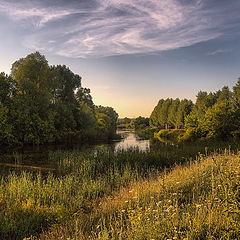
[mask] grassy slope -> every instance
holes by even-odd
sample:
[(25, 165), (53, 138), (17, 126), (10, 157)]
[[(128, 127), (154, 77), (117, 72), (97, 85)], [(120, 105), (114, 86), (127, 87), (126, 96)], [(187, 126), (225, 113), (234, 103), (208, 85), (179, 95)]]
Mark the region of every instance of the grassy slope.
[(194, 163), (190, 163), (185, 166), (176, 166), (170, 172), (162, 174), (157, 177), (147, 180), (133, 182), (129, 187), (123, 188), (112, 196), (94, 202), (90, 213), (78, 212), (68, 223), (57, 226), (50, 231), (42, 234), (40, 238), (45, 240), (62, 239), (99, 239), (103, 240), (112, 239), (154, 240), (167, 239), (212, 239), (239, 239), (240, 233), (240, 165), (239, 155), (225, 155), (213, 155)]

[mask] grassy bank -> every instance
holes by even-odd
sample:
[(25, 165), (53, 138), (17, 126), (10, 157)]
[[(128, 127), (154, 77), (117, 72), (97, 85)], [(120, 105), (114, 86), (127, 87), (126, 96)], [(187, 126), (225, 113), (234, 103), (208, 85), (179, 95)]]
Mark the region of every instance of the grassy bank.
[(240, 235), (239, 225), (240, 223), (239, 200), (240, 194), (240, 168), (239, 157), (235, 155), (216, 155), (202, 159), (201, 157), (196, 163), (191, 162), (185, 166), (175, 166), (171, 172), (161, 174), (157, 177), (151, 179), (135, 182), (117, 192), (111, 197), (103, 198), (100, 202), (96, 202), (91, 213), (87, 215), (74, 216), (70, 224), (62, 225), (42, 235), (40, 239), (48, 240), (57, 239), (116, 239), (134, 239), (138, 240), (153, 239), (193, 239), (237, 239)]
[(84, 152), (75, 151), (69, 152), (53, 152), (49, 154), (49, 161), (56, 161), (58, 168), (54, 174), (50, 173), (38, 174), (30, 172), (19, 172), (6, 175), (0, 178), (0, 239), (19, 239), (40, 233), (54, 224), (61, 224), (73, 218), (71, 217), (82, 213), (88, 213), (92, 211), (92, 201), (107, 196), (132, 182), (154, 175), (163, 168), (174, 164), (174, 158), (167, 156), (160, 155), (158, 151), (151, 152), (142, 152), (137, 149), (130, 149), (127, 151), (120, 151), (117, 153), (104, 149), (103, 150)]
[[(54, 152), (50, 154), (49, 160), (59, 162), (57, 174), (42, 175), (24, 172), (20, 174), (11, 174), (0, 179), (0, 239), (22, 239), (31, 235), (38, 236), (42, 231), (46, 232), (35, 239), (49, 239), (168, 239), (219, 239), (216, 232), (220, 231), (226, 238), (221, 239), (233, 239), (238, 232), (235, 226), (239, 223), (238, 215), (239, 193), (239, 159), (237, 155), (229, 155), (229, 151), (225, 150), (225, 155), (218, 155), (203, 159), (203, 154), (199, 154), (194, 163), (190, 163), (186, 166), (175, 166), (171, 172), (170, 167), (176, 164), (186, 163), (186, 158), (181, 157), (181, 151), (190, 154), (180, 146), (174, 151), (173, 146), (169, 146), (166, 151), (162, 151), (142, 152), (137, 149), (132, 149), (117, 153), (105, 150), (101, 150), (82, 154), (78, 152)], [(226, 221), (230, 224), (224, 225), (222, 221)]]
[(167, 143), (177, 143), (181, 142), (184, 138), (183, 137), (185, 136), (186, 132), (186, 130), (182, 129), (163, 129), (158, 132), (154, 134), (154, 137), (158, 139), (160, 142)]

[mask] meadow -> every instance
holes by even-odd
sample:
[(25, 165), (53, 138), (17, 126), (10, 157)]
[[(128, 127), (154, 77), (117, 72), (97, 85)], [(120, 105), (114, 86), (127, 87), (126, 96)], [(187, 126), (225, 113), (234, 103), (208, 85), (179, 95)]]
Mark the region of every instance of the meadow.
[[(49, 153), (49, 161), (58, 161), (58, 168), (56, 172), (46, 173), (27, 171), (12, 173), (2, 176), (0, 182), (0, 239), (78, 239), (198, 239), (237, 239), (239, 232), (239, 184), (240, 168), (238, 152), (229, 148), (223, 150), (224, 143), (219, 142), (214, 149), (204, 147), (206, 143), (182, 145), (162, 145), (155, 149), (144, 152), (136, 148), (116, 152), (105, 149), (87, 152), (71, 151), (57, 151)], [(201, 149), (197, 154), (194, 149)]]

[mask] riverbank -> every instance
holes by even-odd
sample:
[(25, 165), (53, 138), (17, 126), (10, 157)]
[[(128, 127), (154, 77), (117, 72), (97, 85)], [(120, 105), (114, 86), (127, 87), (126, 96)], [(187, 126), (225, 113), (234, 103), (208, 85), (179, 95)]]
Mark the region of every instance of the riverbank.
[(185, 162), (184, 166), (179, 165), (170, 170), (162, 170), (167, 166), (173, 166), (175, 162), (160, 157), (159, 153), (141, 152), (134, 150), (130, 150), (114, 153), (101, 151), (88, 155), (77, 152), (67, 153), (55, 153), (51, 158), (59, 161), (59, 176), (35, 174), (23, 172), (19, 175), (12, 174), (0, 180), (0, 238), (13, 240), (40, 234), (40, 239), (131, 239), (209, 239), (220, 239), (217, 234), (221, 234), (228, 239), (233, 239), (239, 231), (236, 227), (239, 222), (236, 209), (239, 193), (239, 178), (240, 172), (239, 157), (226, 150), (224, 154), (211, 156), (199, 155), (195, 161)]
[(127, 188), (123, 188), (119, 191), (114, 193), (113, 196), (105, 198), (98, 202), (93, 204), (93, 208), (90, 214), (86, 214), (74, 217), (70, 224), (58, 226), (40, 236), (40, 240), (67, 239), (127, 239), (131, 240), (148, 239), (186, 239), (190, 240), (203, 239), (237, 239), (240, 233), (239, 228), (239, 191), (240, 187), (239, 182), (240, 170), (239, 157), (235, 155), (216, 155), (198, 159), (196, 163), (190, 162), (184, 166), (177, 166), (170, 172), (161, 174), (155, 178), (131, 183)]

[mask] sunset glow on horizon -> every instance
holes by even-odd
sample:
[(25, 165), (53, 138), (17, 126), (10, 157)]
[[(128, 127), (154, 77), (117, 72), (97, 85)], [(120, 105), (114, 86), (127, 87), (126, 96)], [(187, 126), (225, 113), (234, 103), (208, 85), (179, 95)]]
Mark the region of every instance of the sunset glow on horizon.
[(194, 101), (198, 90), (214, 91), (221, 88), (225, 85), (232, 87), (240, 76), (240, 2), (233, 0), (192, 0), (129, 0), (94, 0), (46, 1), (32, 0), (14, 1), (0, 0), (0, 31), (2, 35), (1, 44), (0, 72), (10, 73), (12, 63), (32, 52), (38, 51), (44, 54), (50, 65), (64, 64), (82, 77), (82, 85), (91, 89), (91, 93), (95, 104), (113, 107), (118, 113), (120, 117), (128, 117), (149, 116), (154, 107), (160, 98), (187, 98)]

